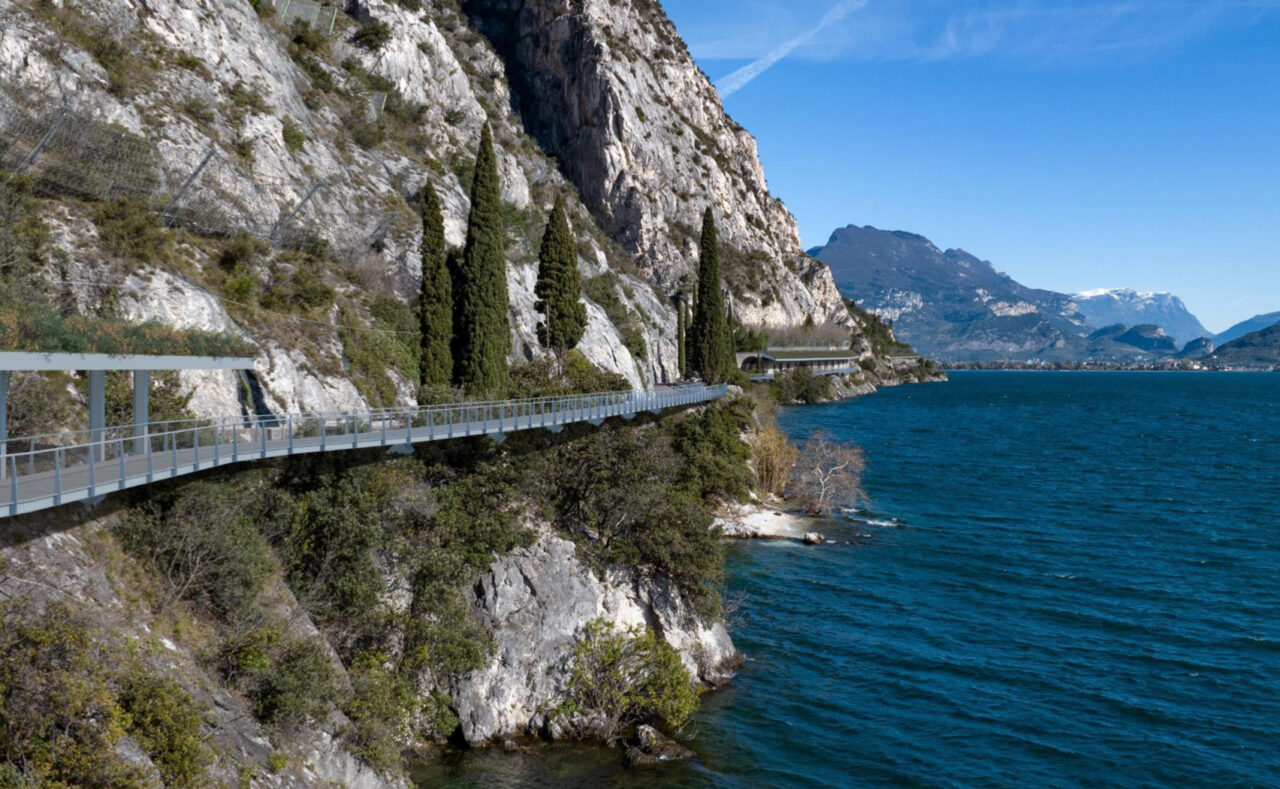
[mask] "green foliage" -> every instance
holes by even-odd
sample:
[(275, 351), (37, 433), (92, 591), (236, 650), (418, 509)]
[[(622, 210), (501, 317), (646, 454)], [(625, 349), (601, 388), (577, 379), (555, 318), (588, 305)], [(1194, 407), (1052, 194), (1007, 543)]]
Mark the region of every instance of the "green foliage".
[(506, 357), (511, 350), (501, 190), (491, 131), (487, 123), (482, 134), (471, 192), (471, 207), (466, 245), (454, 288), (457, 346), (454, 356), (456, 381), (473, 394), (502, 391), (506, 387), (508, 376)]
[(284, 726), (294, 725), (310, 720), (322, 720), (327, 717), (330, 707), (339, 700), (341, 694), (337, 672), (321, 641), (313, 638), (288, 641), (273, 658), (271, 667), (253, 678), (248, 691), (253, 703), (254, 716), (262, 722)]
[(365, 23), (352, 35), (351, 42), (356, 45), (364, 47), (373, 51), (377, 51), (390, 41), (392, 34), (390, 26), (381, 20), (372, 19)]
[(741, 437), (752, 425), (753, 406), (747, 398), (735, 398), (697, 415), (689, 415), (676, 421), (673, 428), (675, 449), (684, 459), (685, 482), (695, 493), (706, 499), (739, 500), (747, 498), (753, 485), (753, 477), (747, 464), (751, 456), (749, 447)]
[(422, 386), (442, 386), (451, 383), (453, 371), (453, 358), (452, 353), (454, 300), (445, 239), (441, 202), (433, 185), (429, 181), (422, 192), (423, 241), (421, 246), (422, 272), (419, 300), (420, 338), (420, 382)]
[(775, 378), (773, 391), (779, 403), (795, 403), (814, 404), (829, 401), (831, 397), (830, 378), (825, 376), (816, 376), (808, 367), (801, 367), (780, 374)]
[(232, 481), (201, 481), (184, 485), (171, 492), (151, 495), (146, 504), (136, 510), (117, 527), (116, 533), (126, 551), (150, 563), (166, 588), (161, 607), (184, 599), (207, 609), (223, 620), (245, 617), (251, 611), (273, 566), (269, 550), (258, 529), (256, 513), (245, 505), (245, 478)]
[(29, 303), (42, 297), (45, 288), (37, 276), (48, 254), (49, 230), (43, 219), (40, 201), (35, 198), (31, 179), (13, 175), (0, 181), (0, 292), (4, 293), (0, 300), (12, 303)]
[(651, 568), (671, 578), (705, 613), (714, 614), (719, 610), (718, 586), (722, 575), (722, 549), (712, 525), (713, 517), (684, 467), (690, 460), (673, 448), (671, 436), (663, 430), (620, 428), (604, 428), (544, 456), (542, 465), (530, 469), (541, 478), (549, 517), (561, 531), (575, 537), (587, 558), (598, 565), (616, 564)]
[(681, 727), (697, 709), (698, 695), (688, 671), (673, 648), (658, 638), (652, 630), (639, 629), (617, 632), (611, 623), (602, 618), (589, 622), (574, 646), (566, 702), (557, 711), (565, 715), (579, 714), (600, 721), (598, 734), (606, 741), (615, 741), (624, 727), (647, 721), (661, 722), (672, 727)]
[(283, 120), (282, 131), (282, 137), (287, 149), (291, 153), (296, 153), (302, 149), (306, 142), (306, 135), (297, 124), (290, 116), (285, 116)]
[(254, 347), (231, 335), (191, 330), (176, 330), (152, 321), (140, 324), (76, 315), (64, 317), (50, 306), (35, 304), (0, 307), (0, 347), (11, 350), (76, 353), (191, 355), (196, 356), (252, 356), (256, 352)]
[(41, 373), (12, 373), (10, 379), (8, 424), (10, 436), (35, 436), (57, 432), (69, 426), (78, 426), (85, 423), (85, 410), (66, 396), (70, 379), (67, 373), (61, 372)]
[(145, 787), (145, 773), (116, 754), (116, 746), (125, 733), (128, 716), (114, 698), (110, 668), (114, 661), (99, 638), (91, 632), (89, 622), (61, 603), (52, 603), (41, 612), (28, 602), (0, 601), (0, 766), (0, 778), (19, 786), (116, 788)]
[(218, 259), (219, 265), (227, 271), (232, 271), (239, 267), (251, 267), (261, 262), (263, 258), (269, 254), (271, 250), (270, 243), (242, 230), (227, 241)]
[(487, 651), (489, 640), (474, 618), (459, 589), (492, 563), (495, 554), (502, 554), (531, 541), (531, 535), (518, 528), (515, 514), (493, 505), (510, 497), (493, 483), (473, 476), (456, 481), (435, 491), (435, 513), (409, 537), (407, 550), (414, 563), (410, 616), (405, 629), (405, 652), (411, 664), (454, 672), (478, 668)]
[(274, 15), (275, 11), (274, 3), (270, 0), (250, 0), (250, 5), (259, 17), (264, 18), (269, 18)]
[(229, 97), (234, 107), (251, 114), (270, 114), (272, 108), (257, 89), (246, 85), (241, 81), (237, 81), (232, 87), (229, 93)]
[(539, 342), (559, 355), (576, 346), (585, 331), (587, 320), (586, 306), (581, 300), (582, 290), (581, 278), (577, 266), (576, 246), (565, 210), (563, 197), (558, 196), (542, 239), (535, 293), (537, 300), (534, 308), (545, 317), (538, 327)]
[(730, 333), (727, 326), (724, 300), (721, 288), (718, 236), (712, 211), (709, 207), (704, 215), (700, 249), (697, 298), (691, 329), (691, 343), (688, 362), (689, 368), (707, 384), (722, 382), (734, 367)]
[(393, 294), (383, 291), (374, 297), (370, 306), (370, 312), (373, 317), (373, 327), (365, 328), (351, 309), (344, 307), (339, 310), (338, 331), (344, 354), (348, 358), (351, 377), (358, 390), (376, 407), (388, 407), (394, 404), (398, 392), (394, 383), (388, 375), (388, 369), (394, 369), (410, 381), (418, 379), (418, 348), (413, 340), (416, 328), (412, 309)]
[(331, 306), (336, 298), (335, 290), (324, 280), (324, 273), (329, 266), (329, 256), (327, 245), (306, 243), (300, 248), (289, 250), (277, 256), (276, 265), (272, 278), (261, 298), (261, 305), (268, 309), (284, 311), (305, 312)]
[(411, 735), (414, 719), (420, 704), (415, 683), (407, 672), (399, 671), (381, 654), (367, 653), (359, 656), (348, 669), (351, 681), (351, 694), (343, 706), (343, 712), (352, 720), (353, 730), (348, 738), (356, 753), (370, 765), (381, 772), (390, 773), (399, 766), (402, 745)]
[(118, 258), (132, 262), (154, 264), (166, 261), (171, 257), (173, 248), (171, 235), (161, 224), (158, 216), (146, 200), (138, 197), (128, 197), (102, 203), (96, 209), (94, 219), (102, 243), (106, 251)]
[(128, 730), (153, 760), (166, 787), (188, 787), (198, 785), (212, 759), (210, 754), (204, 747), (200, 736), (201, 716), (190, 696), (173, 680), (150, 675), (136, 669), (125, 678), (120, 696), (120, 705), (128, 715)]
[(629, 381), (619, 374), (602, 370), (593, 364), (576, 349), (568, 352), (562, 357), (559, 366), (549, 360), (539, 360), (517, 367), (512, 371), (511, 385), (507, 395), (512, 399), (621, 391), (631, 388)]

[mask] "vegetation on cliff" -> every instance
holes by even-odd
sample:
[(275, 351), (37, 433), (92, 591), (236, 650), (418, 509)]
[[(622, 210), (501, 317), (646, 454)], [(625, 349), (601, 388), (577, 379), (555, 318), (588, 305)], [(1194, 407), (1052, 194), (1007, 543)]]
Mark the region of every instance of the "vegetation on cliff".
[(421, 210), (423, 230), (423, 240), (421, 246), (421, 281), (419, 293), (420, 351), (420, 382), (422, 386), (442, 386), (451, 383), (453, 368), (452, 346), (454, 300), (440, 199), (433, 185), (429, 181), (423, 189)]

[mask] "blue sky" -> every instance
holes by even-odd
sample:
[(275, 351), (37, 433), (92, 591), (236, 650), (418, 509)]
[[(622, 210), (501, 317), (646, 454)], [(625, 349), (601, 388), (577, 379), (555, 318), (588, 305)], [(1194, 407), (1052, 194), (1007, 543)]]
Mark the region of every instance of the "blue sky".
[(853, 224), (919, 232), (943, 248), (962, 247), (1027, 285), (1065, 291), (1121, 286), (1176, 292), (1213, 332), (1259, 312), (1280, 311), (1280, 0), (1075, 0), (662, 0), (703, 70), (718, 84), (730, 114), (757, 136), (771, 188), (797, 216), (806, 247), (822, 244), (836, 227)]

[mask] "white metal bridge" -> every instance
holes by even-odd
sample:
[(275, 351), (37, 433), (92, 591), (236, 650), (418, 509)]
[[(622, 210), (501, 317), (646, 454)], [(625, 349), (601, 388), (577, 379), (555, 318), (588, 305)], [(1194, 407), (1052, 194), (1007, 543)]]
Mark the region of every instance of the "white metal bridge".
[(0, 517), (14, 516), (78, 501), (94, 502), (111, 493), (230, 464), (298, 454), (383, 447), (407, 451), (414, 444), (472, 436), (487, 436), (502, 442), (510, 432), (537, 429), (559, 432), (566, 425), (581, 423), (599, 424), (610, 417), (632, 418), (639, 413), (710, 402), (727, 394), (725, 384), (713, 386), (687, 385), (649, 390), (371, 410), (357, 413), (307, 413), (164, 422), (144, 422), (118, 427), (10, 439), (0, 447)]

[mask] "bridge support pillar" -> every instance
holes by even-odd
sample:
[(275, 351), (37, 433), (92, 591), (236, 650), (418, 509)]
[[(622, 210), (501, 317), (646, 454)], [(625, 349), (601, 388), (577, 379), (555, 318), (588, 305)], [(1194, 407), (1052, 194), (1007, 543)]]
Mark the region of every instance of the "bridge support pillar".
[(7, 422), (7, 403), (9, 376), (9, 371), (0, 369), (0, 479), (4, 479), (8, 475), (7, 450), (8, 431)]
[(136, 370), (134, 374), (133, 405), (133, 425), (132, 430), (134, 454), (144, 454), (147, 449), (147, 435), (149, 419), (149, 394), (150, 372), (146, 370)]
[(507, 437), (506, 433), (502, 432), (498, 432), (490, 435), (494, 443), (501, 444), (505, 441)]
[(95, 461), (101, 461), (105, 459), (105, 448), (101, 443), (104, 437), (105, 421), (105, 370), (88, 370), (89, 394), (88, 398), (90, 439), (92, 445), (91, 454)]

